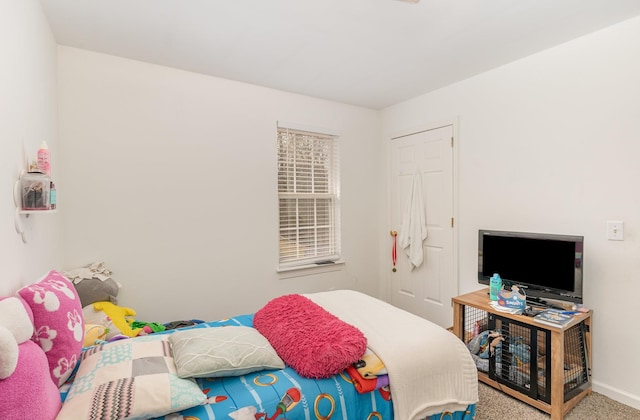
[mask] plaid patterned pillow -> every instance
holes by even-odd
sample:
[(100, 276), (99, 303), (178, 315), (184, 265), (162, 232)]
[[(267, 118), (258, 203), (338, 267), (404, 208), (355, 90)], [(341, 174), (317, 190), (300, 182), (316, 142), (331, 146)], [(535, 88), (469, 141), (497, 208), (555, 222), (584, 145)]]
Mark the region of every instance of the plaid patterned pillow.
[(206, 397), (194, 380), (178, 378), (168, 335), (149, 335), (109, 343), (87, 349), (82, 355), (80, 365), (59, 415), (57, 419), (78, 419), (99, 418), (108, 419), (157, 417), (205, 403)]

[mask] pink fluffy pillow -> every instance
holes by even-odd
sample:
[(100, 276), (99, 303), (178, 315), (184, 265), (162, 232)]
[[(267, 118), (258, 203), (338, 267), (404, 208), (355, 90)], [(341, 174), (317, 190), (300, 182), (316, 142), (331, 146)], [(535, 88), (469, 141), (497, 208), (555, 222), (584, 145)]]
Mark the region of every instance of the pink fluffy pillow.
[(366, 350), (366, 339), (360, 330), (353, 326), (344, 322), (304, 296), (293, 294), (274, 298), (254, 315), (254, 326), (270, 343), (284, 362), (302, 376), (312, 378), (326, 378), (341, 372), (361, 358)]
[(40, 282), (24, 287), (17, 292), (30, 307), (33, 314), (35, 332), (32, 340), (39, 344), (46, 355), (52, 380), (59, 387), (67, 380), (76, 364), (83, 346), (84, 322), (81, 304), (77, 292), (70, 281), (60, 273), (56, 271), (50, 271)]
[(0, 417), (4, 419), (27, 419), (50, 420), (55, 419), (62, 405), (58, 387), (52, 382), (49, 372), (47, 360), (41, 348), (32, 341), (28, 340), (18, 346), (19, 350), (18, 360), (16, 369), (10, 377), (0, 381)]

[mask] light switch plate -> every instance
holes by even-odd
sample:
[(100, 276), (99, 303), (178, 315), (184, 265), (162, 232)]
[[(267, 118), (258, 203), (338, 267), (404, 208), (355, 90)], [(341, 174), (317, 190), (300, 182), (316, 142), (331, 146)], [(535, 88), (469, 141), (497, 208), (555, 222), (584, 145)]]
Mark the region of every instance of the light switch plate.
[(621, 221), (607, 221), (607, 239), (609, 240), (620, 241), (624, 240), (624, 223)]

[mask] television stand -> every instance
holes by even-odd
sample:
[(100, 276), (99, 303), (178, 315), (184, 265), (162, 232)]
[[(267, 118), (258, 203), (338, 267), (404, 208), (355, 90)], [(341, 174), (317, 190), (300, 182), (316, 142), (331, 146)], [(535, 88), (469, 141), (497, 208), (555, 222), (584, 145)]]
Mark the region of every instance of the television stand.
[(453, 333), (468, 345), (475, 338), (488, 331), (498, 331), (504, 340), (501, 345), (501, 352), (485, 360), (486, 366), (474, 358), (478, 367), (478, 380), (549, 414), (552, 420), (561, 420), (580, 401), (592, 392), (591, 375), (591, 321), (592, 311), (575, 315), (574, 319), (563, 328), (549, 326), (534, 321), (532, 317), (496, 311), (489, 303), (489, 299), (486, 293), (487, 289), (483, 289), (453, 298)]

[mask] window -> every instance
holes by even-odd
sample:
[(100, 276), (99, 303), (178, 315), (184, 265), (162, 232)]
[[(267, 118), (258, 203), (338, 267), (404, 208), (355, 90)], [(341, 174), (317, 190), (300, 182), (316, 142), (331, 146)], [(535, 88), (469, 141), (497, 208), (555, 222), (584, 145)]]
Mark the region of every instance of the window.
[(337, 136), (278, 127), (278, 142), (277, 146), (278, 160), (279, 232), (280, 237), (279, 258), (280, 267), (292, 267), (311, 264), (323, 261), (336, 261), (340, 255), (339, 212), (339, 158)]

